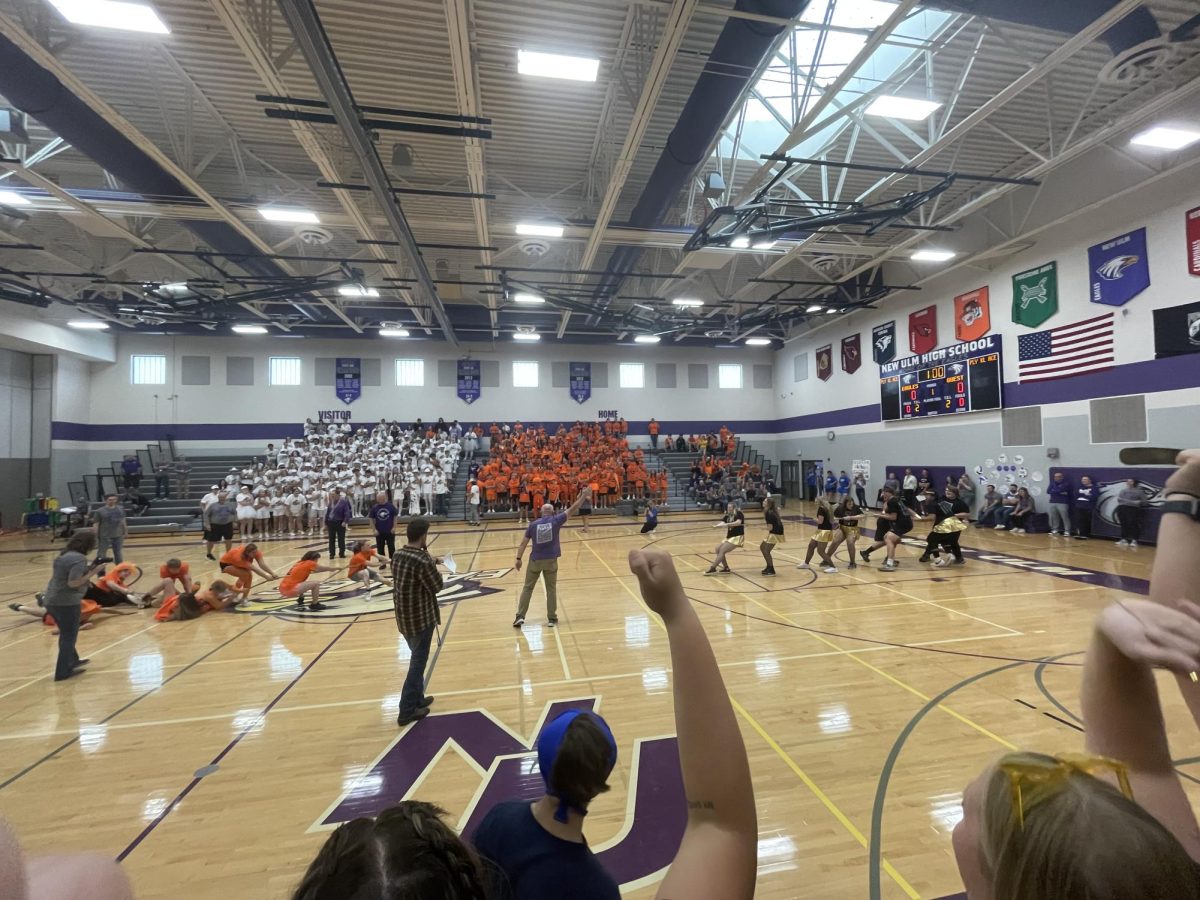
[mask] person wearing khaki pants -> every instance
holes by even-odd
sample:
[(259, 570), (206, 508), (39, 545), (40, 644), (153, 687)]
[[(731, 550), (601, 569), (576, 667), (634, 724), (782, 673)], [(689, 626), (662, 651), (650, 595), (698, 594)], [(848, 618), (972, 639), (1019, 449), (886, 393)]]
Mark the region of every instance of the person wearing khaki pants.
[(533, 548), (525, 578), (513, 627), (518, 629), (523, 626), (535, 586), (540, 575), (544, 580), (547, 598), (548, 627), (557, 626), (557, 582), (558, 560), (561, 555), (559, 536), (562, 527), (571, 515), (575, 514), (585, 500), (591, 497), (591, 489), (586, 486), (572, 506), (556, 515), (551, 504), (542, 505), (540, 517), (530, 523), (518, 548), (516, 556), (515, 569), (520, 572), (525, 549), (532, 542)]

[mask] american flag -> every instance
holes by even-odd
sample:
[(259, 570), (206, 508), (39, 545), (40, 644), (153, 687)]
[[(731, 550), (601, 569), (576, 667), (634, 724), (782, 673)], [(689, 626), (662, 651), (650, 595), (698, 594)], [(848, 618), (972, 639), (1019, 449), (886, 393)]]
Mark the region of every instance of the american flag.
[(1045, 331), (1019, 336), (1019, 382), (1051, 380), (1109, 369), (1114, 366), (1114, 313), (1106, 314)]

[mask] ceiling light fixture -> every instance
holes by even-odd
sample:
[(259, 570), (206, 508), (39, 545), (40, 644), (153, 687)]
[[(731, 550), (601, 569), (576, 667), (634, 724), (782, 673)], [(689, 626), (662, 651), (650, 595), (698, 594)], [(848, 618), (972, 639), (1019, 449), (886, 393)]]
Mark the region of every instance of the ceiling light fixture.
[(1138, 134), (1131, 139), (1131, 144), (1158, 149), (1171, 150), (1180, 150), (1200, 140), (1200, 132), (1195, 131), (1161, 126), (1156, 126)]
[(338, 295), (345, 297), (358, 297), (377, 298), (381, 295), (378, 290), (360, 285), (344, 285), (338, 288)]
[(805, 311), (807, 313), (818, 313), (823, 311), (824, 307), (818, 304), (814, 304), (807, 307)]
[(152, 7), (144, 3), (122, 2), (115, 0), (49, 0), (52, 4), (69, 23), (80, 25), (109, 28), (156, 34), (169, 34), (170, 30)]
[(260, 207), (259, 211), (263, 218), (270, 222), (297, 224), (321, 224), (318, 216), (311, 211), (297, 208), (275, 207)]
[(825, 311), (827, 315), (832, 314), (836, 314), (842, 311), (835, 308), (830, 308)]
[(752, 245), (752, 249), (757, 250), (769, 250), (776, 246), (777, 242), (775, 238), (766, 237), (755, 240)]
[(533, 293), (525, 292), (517, 292), (512, 298), (515, 303), (522, 304), (542, 304), (546, 303), (545, 298)]
[(557, 238), (562, 238), (566, 229), (560, 225), (550, 225), (534, 223), (519, 223), (514, 227), (517, 234), (523, 236)]
[(518, 50), (518, 73), (523, 75), (589, 82), (595, 82), (598, 76), (599, 58), (583, 57), (524, 50)]
[(877, 98), (867, 106), (865, 113), (869, 115), (916, 122), (923, 121), (943, 105), (938, 102), (922, 99), (885, 95)]
[(106, 330), (110, 327), (108, 323), (103, 321), (92, 319), (78, 319), (68, 321), (68, 327), (78, 330)]
[(753, 337), (746, 339), (745, 343), (750, 346), (768, 346), (772, 344), (772, 340), (768, 338), (758, 337)]
[(952, 259), (957, 255), (952, 251), (941, 250), (935, 249), (927, 249), (914, 252), (910, 258), (912, 261), (921, 262), (944, 262)]
[(22, 195), (12, 191), (0, 190), (0, 205), (17, 206), (25, 206), (30, 205), (30, 201)]
[(746, 249), (750, 247), (750, 238), (746, 235), (738, 235), (731, 240), (729, 246), (735, 249)]
[(231, 329), (234, 333), (242, 335), (259, 335), (266, 334), (268, 329), (262, 325), (246, 324), (233, 325)]
[(533, 342), (540, 341), (541, 335), (535, 332), (515, 332), (512, 339), (519, 341)]
[(695, 298), (676, 298), (672, 300), (672, 305), (679, 307), (694, 308), (701, 307), (705, 304), (703, 300)]
[(410, 337), (410, 333), (407, 329), (392, 327), (387, 327), (383, 328), (380, 328), (378, 332), (379, 336), (391, 338)]
[(646, 334), (641, 334), (634, 337), (634, 342), (641, 344), (658, 344), (661, 339), (658, 335)]

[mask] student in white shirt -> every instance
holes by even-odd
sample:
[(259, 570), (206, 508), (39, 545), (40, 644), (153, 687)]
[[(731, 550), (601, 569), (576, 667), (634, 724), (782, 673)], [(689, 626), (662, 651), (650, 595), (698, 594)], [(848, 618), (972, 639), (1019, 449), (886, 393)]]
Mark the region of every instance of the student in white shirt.
[(481, 494), (480, 487), (477, 481), (472, 480), (469, 485), (467, 502), (466, 507), (466, 520), (468, 525), (475, 526), (481, 526), (480, 515)]
[(306, 498), (294, 483), (291, 490), (284, 499), (287, 509), (289, 520), (290, 536), (294, 537), (304, 532), (304, 519), (303, 515)]

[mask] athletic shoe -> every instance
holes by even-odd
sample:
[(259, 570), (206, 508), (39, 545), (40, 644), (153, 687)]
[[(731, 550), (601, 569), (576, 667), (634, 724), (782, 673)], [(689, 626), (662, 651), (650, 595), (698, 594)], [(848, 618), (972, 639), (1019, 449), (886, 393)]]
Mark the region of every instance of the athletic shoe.
[(731, 573), (731, 569), (727, 566), (719, 570), (721, 575), (722, 574), (729, 574)]
[(39, 592), (35, 594), (35, 600), (38, 606), (44, 607), (44, 592)]
[(860, 552), (860, 555), (864, 562), (864, 563), (869, 561), (871, 550), (867, 549)]
[(206, 555), (208, 560), (215, 561), (215, 557), (211, 553), (207, 553)]
[(760, 574), (764, 577), (776, 577), (776, 572), (772, 569), (770, 570), (763, 570)]
[(918, 560), (919, 563), (925, 563), (930, 561), (930, 553), (924, 553)]
[(940, 568), (948, 567), (950, 563), (948, 559), (940, 557), (934, 560), (933, 565)]
[(1134, 541), (1130, 541), (1129, 545), (1131, 549), (1137, 549), (1138, 547), (1138, 543), (1135, 539)]
[(838, 571), (837, 566), (829, 566), (823, 567), (823, 572), (829, 574), (836, 574)]
[(15, 612), (21, 612), (21, 606), (18, 602), (14, 602), (7, 605), (9, 609)]
[(1125, 547), (1129, 546), (1129, 541), (1124, 539), (1120, 539), (1116, 544), (1116, 546), (1121, 547)]
[(420, 720), (428, 716), (430, 711), (428, 707), (420, 707), (412, 713), (406, 716), (402, 714), (398, 716), (397, 722), (399, 726), (403, 727)]
[(703, 573), (705, 576), (709, 576), (713, 575), (718, 574), (718, 569), (714, 566), (709, 568)]
[(1053, 530), (1048, 533), (1052, 536), (1058, 536), (1059, 532), (1057, 530)]
[(882, 565), (881, 568), (885, 570), (893, 570), (897, 568), (897, 564), (892, 560), (885, 560)]
[(998, 524), (994, 526), (994, 530), (1004, 530), (1005, 526), (1002, 524)]
[(552, 617), (547, 620), (548, 627), (553, 628), (558, 625), (558, 621), (557, 617)]
[(813, 568), (809, 563), (802, 563), (797, 565), (797, 569), (810, 570)]
[(850, 562), (847, 567), (847, 568), (852, 570), (858, 568), (857, 563), (853, 562)]
[(525, 620), (523, 616), (517, 616), (514, 621), (512, 627), (518, 629), (522, 628)]
[(310, 603), (307, 607), (308, 610), (313, 611), (322, 611), (327, 609), (328, 607), (324, 604), (320, 602), (316, 602), (314, 603)]
[(427, 708), (431, 707), (435, 700), (435, 697), (431, 695), (425, 695), (422, 699), (420, 704), (422, 708)]

